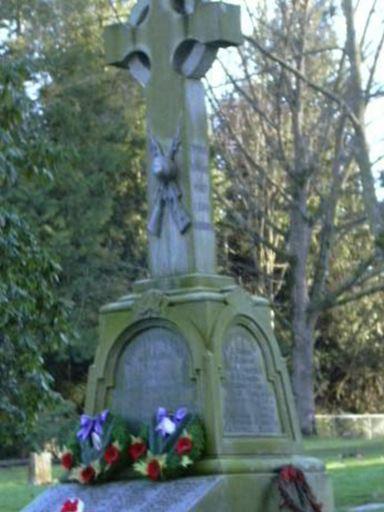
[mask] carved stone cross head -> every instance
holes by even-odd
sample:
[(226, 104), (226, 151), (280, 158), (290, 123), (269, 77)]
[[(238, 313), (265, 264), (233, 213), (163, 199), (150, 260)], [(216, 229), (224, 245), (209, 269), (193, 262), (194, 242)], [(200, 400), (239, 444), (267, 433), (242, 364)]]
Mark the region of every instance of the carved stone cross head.
[[(242, 44), (242, 35), (237, 22), (239, 15), (239, 7), (219, 2), (209, 2), (202, 0), (139, 0), (133, 10), (128, 24), (116, 24), (106, 28), (105, 37), (108, 63), (128, 69), (135, 78), (145, 87), (153, 79), (155, 82), (171, 68), (185, 77), (198, 79), (204, 76), (212, 64), (220, 47)], [(163, 64), (168, 64), (168, 69)]]

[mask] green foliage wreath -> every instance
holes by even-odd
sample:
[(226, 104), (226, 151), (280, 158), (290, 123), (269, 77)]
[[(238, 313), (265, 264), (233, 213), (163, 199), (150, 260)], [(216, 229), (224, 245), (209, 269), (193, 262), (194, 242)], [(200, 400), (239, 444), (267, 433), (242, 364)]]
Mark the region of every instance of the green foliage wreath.
[(187, 471), (203, 456), (205, 445), (205, 438), (203, 426), (200, 419), (196, 416), (188, 413), (185, 409), (179, 409), (175, 414), (169, 413), (164, 408), (159, 408), (150, 425), (143, 425), (139, 434), (135, 435), (131, 433), (124, 419), (105, 411), (94, 417), (81, 415), (80, 430), (73, 433), (61, 458), (61, 463), (66, 472), (62, 478), (62, 482), (77, 481), (83, 484), (94, 484), (117, 479), (125, 472), (129, 470), (155, 481), (178, 477)]

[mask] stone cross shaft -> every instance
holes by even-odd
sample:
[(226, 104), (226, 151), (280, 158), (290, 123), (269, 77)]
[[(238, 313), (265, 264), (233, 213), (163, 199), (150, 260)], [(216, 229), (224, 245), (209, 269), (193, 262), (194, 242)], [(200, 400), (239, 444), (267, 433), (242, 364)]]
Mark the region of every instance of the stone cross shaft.
[(147, 108), (148, 153), (149, 249), (151, 274), (156, 277), (184, 274), (214, 274), (216, 269), (215, 240), (212, 222), (211, 183), (208, 165), (207, 121), (203, 86), (200, 81), (212, 64), (219, 48), (242, 43), (239, 7), (223, 3), (198, 0), (139, 0), (132, 12), (129, 23), (109, 26), (105, 32), (105, 43), (108, 63), (129, 70), (145, 89)]

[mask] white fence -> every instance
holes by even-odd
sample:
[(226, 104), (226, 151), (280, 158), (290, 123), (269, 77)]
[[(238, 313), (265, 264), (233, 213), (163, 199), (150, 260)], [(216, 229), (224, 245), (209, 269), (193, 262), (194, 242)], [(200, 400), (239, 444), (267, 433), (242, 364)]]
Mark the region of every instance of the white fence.
[(361, 437), (371, 439), (378, 437), (384, 437), (384, 414), (366, 414), (362, 415), (352, 414), (343, 414), (339, 415), (316, 415), (317, 430), (320, 437)]

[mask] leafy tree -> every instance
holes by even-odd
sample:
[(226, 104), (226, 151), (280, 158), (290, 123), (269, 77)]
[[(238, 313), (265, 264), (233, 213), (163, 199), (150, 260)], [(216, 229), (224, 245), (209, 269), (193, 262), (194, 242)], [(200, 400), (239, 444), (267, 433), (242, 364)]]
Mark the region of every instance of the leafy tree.
[(317, 370), (317, 404), (324, 410), (328, 412), (346, 412), (360, 414), (381, 412), (384, 396), (384, 382), (381, 368), (384, 355), (382, 339), (384, 334), (383, 315), (383, 294), (379, 292), (376, 296), (363, 298), (358, 301), (358, 305), (351, 303), (322, 315), (318, 327), (316, 346), (317, 350), (317, 355), (315, 363)]
[(43, 187), (38, 184), (32, 185), (25, 180), (19, 186), (13, 198), (39, 232), (46, 246), (54, 254), (63, 269), (63, 275), (58, 288), (59, 295), (74, 305), (70, 319), (79, 336), (72, 338), (66, 353), (50, 362), (56, 376), (60, 391), (76, 400), (81, 408), (88, 367), (98, 342), (97, 327), (99, 307), (109, 301), (116, 299), (127, 291), (131, 280), (146, 275), (145, 224), (146, 210), (144, 168), (145, 139), (144, 126), (144, 106), (140, 92), (126, 74), (107, 69), (105, 65), (102, 35), (103, 25), (116, 15), (108, 2), (97, 0), (71, 0), (64, 2), (58, 0), (51, 2), (36, 2), (34, 10), (22, 11), (22, 45), (36, 69), (37, 105), (51, 141), (62, 156), (55, 161), (55, 179)]
[(40, 119), (25, 91), (25, 81), (30, 78), (30, 71), (27, 65), (4, 44), (1, 49), (0, 74), (0, 116), (2, 123), (0, 130), (0, 270), (0, 368), (2, 391), (0, 398), (0, 444), (3, 448), (24, 436), (34, 422), (37, 412), (55, 396), (52, 390), (52, 377), (45, 366), (45, 356), (59, 350), (67, 339), (69, 328), (67, 321), (67, 305), (57, 298), (56, 290), (60, 277), (60, 268), (48, 251), (42, 248), (37, 234), (11, 201), (14, 190), (21, 176), (27, 177), (30, 183), (38, 181), (49, 175), (48, 169), (55, 157), (54, 148), (50, 145)]

